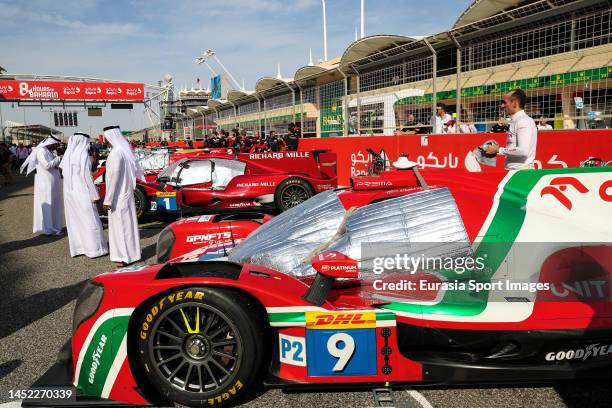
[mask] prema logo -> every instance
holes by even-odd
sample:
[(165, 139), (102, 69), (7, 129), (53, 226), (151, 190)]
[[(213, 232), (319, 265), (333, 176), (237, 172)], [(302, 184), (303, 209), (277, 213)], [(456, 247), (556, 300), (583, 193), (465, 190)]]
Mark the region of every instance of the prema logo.
[(556, 361), (579, 360), (585, 361), (590, 358), (600, 357), (605, 355), (612, 354), (612, 344), (605, 345), (601, 345), (598, 343), (594, 343), (584, 348), (576, 349), (572, 349), (564, 351), (552, 352), (546, 354), (545, 359), (548, 361)]
[(393, 184), (392, 182), (387, 180), (388, 181), (358, 181), (355, 183), (355, 187), (381, 187), (392, 186)]

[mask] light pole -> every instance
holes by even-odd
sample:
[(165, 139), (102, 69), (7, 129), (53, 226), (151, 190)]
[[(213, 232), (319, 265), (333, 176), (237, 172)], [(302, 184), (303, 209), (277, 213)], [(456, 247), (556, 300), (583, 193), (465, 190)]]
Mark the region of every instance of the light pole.
[(324, 60), (327, 61), (328, 59), (327, 37), (327, 31), (326, 10), (326, 0), (322, 0), (323, 25), (323, 38), (324, 56)]
[(216, 76), (216, 72), (211, 68), (207, 61), (211, 57), (215, 59), (215, 60), (236, 86), (236, 89), (242, 89), (240, 85), (234, 77), (219, 59), (216, 54), (212, 49), (209, 49), (204, 52), (202, 56), (196, 58), (195, 62), (200, 65), (200, 64), (205, 63), (208, 67), (214, 74)]
[(216, 71), (208, 64), (207, 59), (203, 56), (196, 58), (195, 62), (199, 65), (204, 64), (208, 67), (208, 69), (212, 72), (214, 76), (216, 76), (218, 75)]
[(365, 34), (365, 4), (364, 6), (365, 0), (361, 0), (360, 2), (361, 20), (361, 38), (364, 38)]

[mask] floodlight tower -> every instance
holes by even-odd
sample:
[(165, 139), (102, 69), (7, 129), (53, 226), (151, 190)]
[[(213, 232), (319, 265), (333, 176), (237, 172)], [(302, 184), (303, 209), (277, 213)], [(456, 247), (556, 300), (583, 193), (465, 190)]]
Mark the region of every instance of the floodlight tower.
[(211, 70), (216, 77), (216, 73), (208, 63), (209, 58), (213, 58), (217, 62), (222, 69), (228, 76), (236, 87), (236, 89), (242, 89), (244, 90), (238, 82), (216, 55), (216, 54), (212, 49), (208, 49), (199, 57), (194, 61), (199, 65), (205, 63), (210, 70)]
[(327, 35), (327, 29), (326, 8), (326, 0), (322, 0), (322, 4), (323, 24), (323, 40), (324, 56), (324, 60), (327, 61), (328, 59)]

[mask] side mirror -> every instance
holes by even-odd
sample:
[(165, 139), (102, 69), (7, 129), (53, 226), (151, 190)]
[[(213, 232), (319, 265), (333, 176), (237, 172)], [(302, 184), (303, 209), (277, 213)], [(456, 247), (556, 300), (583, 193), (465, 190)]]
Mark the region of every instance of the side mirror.
[(345, 278), (354, 279), (358, 278), (358, 261), (355, 260), (337, 251), (325, 251), (315, 256), (311, 263), (312, 267), (318, 272), (314, 280), (303, 297), (304, 300), (314, 305), (319, 306), (324, 303), (331, 289), (336, 278)]
[(334, 278), (350, 278), (354, 279), (358, 278), (358, 261), (355, 260), (337, 251), (325, 251), (313, 257), (311, 264), (314, 269), (319, 273), (326, 276)]

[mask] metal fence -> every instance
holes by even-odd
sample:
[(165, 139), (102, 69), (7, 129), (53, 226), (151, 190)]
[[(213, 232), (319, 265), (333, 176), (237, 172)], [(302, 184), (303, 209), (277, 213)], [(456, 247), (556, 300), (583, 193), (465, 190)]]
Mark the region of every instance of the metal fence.
[[(400, 52), (389, 52), (389, 57), (378, 58), (375, 63), (352, 66), (354, 72), (337, 75), (327, 82), (319, 81), (306, 86), (290, 82), (283, 90), (254, 101), (253, 96), (231, 109), (223, 107), (205, 117), (205, 122), (221, 128), (232, 128), (235, 124), (249, 132), (286, 132), (289, 122), (300, 124), (304, 136), (326, 137), (363, 134), (392, 134), (396, 132), (465, 132), (488, 131), (498, 123), (507, 121), (499, 102), (505, 93), (517, 88), (523, 89), (528, 95), (526, 110), (543, 128), (565, 129), (610, 127), (612, 122), (612, 8), (608, 6), (562, 14), (522, 24), (515, 24), (506, 29), (484, 35), (474, 34), (464, 41), (447, 32), (450, 41), (443, 46), (429, 44), (427, 40), (416, 41)], [(440, 119), (436, 128), (435, 112), (437, 103), (443, 103), (452, 120), (448, 123)], [(497, 24), (506, 16), (479, 23), (479, 27)], [(544, 2), (535, 2), (531, 10), (524, 9), (524, 13), (538, 12)]]

